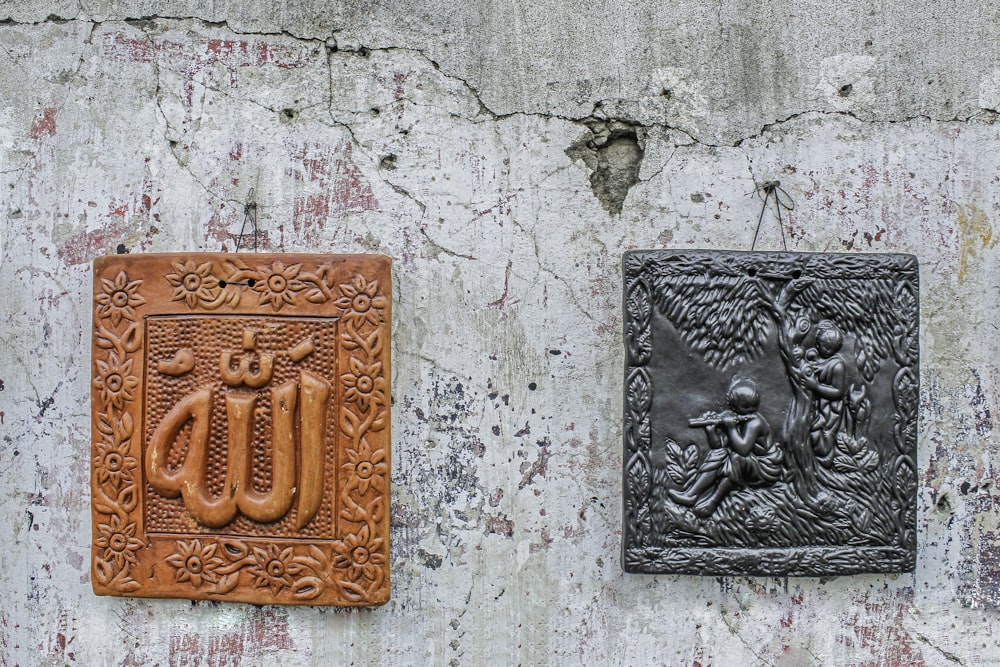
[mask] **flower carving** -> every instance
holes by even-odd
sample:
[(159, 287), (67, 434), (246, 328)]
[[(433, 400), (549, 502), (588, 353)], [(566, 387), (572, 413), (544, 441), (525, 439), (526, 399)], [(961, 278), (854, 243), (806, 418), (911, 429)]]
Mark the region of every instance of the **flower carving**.
[(334, 302), (336, 306), (344, 311), (343, 317), (358, 327), (367, 322), (373, 325), (379, 325), (379, 309), (384, 309), (388, 304), (388, 300), (383, 296), (378, 294), (378, 280), (368, 282), (363, 276), (357, 275), (352, 284), (340, 284), (339, 288), (342, 296)]
[(348, 534), (343, 541), (339, 542), (334, 545), (336, 553), (335, 566), (340, 569), (347, 569), (347, 576), (350, 581), (355, 582), (362, 577), (371, 581), (375, 580), (385, 562), (385, 555), (381, 552), (383, 539), (372, 537), (367, 523), (357, 534)]
[(212, 274), (212, 265), (210, 261), (197, 266), (193, 260), (188, 260), (182, 264), (174, 264), (175, 272), (165, 275), (166, 279), (171, 286), (175, 288), (172, 298), (173, 301), (185, 301), (189, 309), (193, 309), (199, 302), (204, 303), (211, 302), (216, 299), (219, 286), (219, 279)]
[(134, 565), (138, 563), (135, 552), (144, 547), (144, 543), (135, 537), (136, 531), (136, 523), (124, 524), (118, 516), (112, 515), (108, 524), (98, 524), (99, 535), (95, 541), (96, 547), (104, 549), (102, 557), (105, 561), (114, 562), (117, 569), (122, 568), (126, 562)]
[(102, 318), (110, 318), (113, 326), (117, 327), (123, 318), (134, 322), (136, 315), (135, 308), (145, 303), (145, 299), (136, 291), (141, 284), (141, 280), (130, 281), (124, 271), (120, 271), (113, 282), (105, 278), (101, 279), (103, 293), (96, 296), (98, 316)]
[(387, 492), (386, 478), (388, 470), (385, 451), (377, 448), (373, 453), (367, 442), (362, 441), (358, 451), (351, 449), (346, 450), (348, 462), (342, 465), (342, 469), (349, 474), (354, 476), (358, 486), (359, 493), (364, 496), (371, 486), (381, 492)]
[(376, 362), (369, 365), (364, 364), (359, 358), (351, 356), (349, 360), (350, 372), (342, 375), (341, 380), (347, 389), (344, 395), (344, 401), (351, 403), (357, 403), (363, 411), (367, 411), (370, 403), (385, 404), (385, 381), (382, 375), (382, 362)]
[(131, 374), (133, 363), (133, 359), (120, 360), (116, 352), (111, 351), (107, 361), (99, 359), (95, 360), (98, 370), (94, 383), (99, 391), (104, 404), (113, 406), (119, 409), (123, 409), (125, 402), (134, 400), (134, 389), (139, 385), (139, 380)]
[(254, 587), (268, 587), (272, 593), (276, 594), (285, 588), (290, 588), (292, 584), (291, 575), (298, 574), (301, 570), (301, 566), (294, 562), (292, 546), (281, 550), (274, 544), (268, 544), (266, 550), (257, 547), (253, 547), (253, 556), (256, 562), (250, 569), (250, 573), (255, 576)]
[(94, 457), (94, 465), (98, 475), (98, 481), (101, 485), (110, 481), (117, 488), (124, 480), (133, 480), (133, 472), (137, 467), (137, 462), (135, 458), (128, 455), (129, 447), (129, 441), (125, 440), (117, 445), (112, 442), (102, 440), (96, 444), (96, 453)]
[(276, 262), (270, 267), (260, 267), (259, 272), (259, 278), (253, 281), (252, 289), (260, 294), (259, 301), (260, 305), (270, 304), (277, 311), (287, 304), (292, 304), (296, 294), (306, 286), (298, 277), (302, 264), (294, 264), (287, 267), (281, 262)]
[(178, 541), (178, 552), (167, 557), (166, 561), (175, 568), (175, 575), (178, 582), (190, 581), (194, 587), (200, 587), (203, 582), (216, 583), (218, 579), (217, 568), (222, 565), (222, 560), (214, 555), (218, 545), (213, 542), (203, 547), (199, 538), (191, 541)]

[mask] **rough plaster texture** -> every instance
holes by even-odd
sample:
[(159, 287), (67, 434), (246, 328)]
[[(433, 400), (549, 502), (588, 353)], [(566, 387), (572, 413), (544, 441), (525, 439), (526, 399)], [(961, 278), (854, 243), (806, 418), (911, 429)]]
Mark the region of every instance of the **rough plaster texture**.
[[(987, 1), (846, 3), (799, 0), (643, 2), (260, 2), (0, 1), (0, 517), (0, 661), (10, 665), (511, 664), (827, 665), (1000, 665), (999, 427), (1000, 219), (1000, 10)], [(232, 249), (249, 188), (256, 189), (265, 250), (387, 253), (395, 259), (393, 600), (380, 609), (348, 611), (94, 597), (89, 583), (90, 260), (123, 244), (132, 252)], [(918, 569), (908, 575), (778, 579), (624, 576), (619, 565), (622, 356), (620, 257), (633, 247), (749, 249), (761, 203), (749, 192), (766, 179), (778, 179), (797, 204), (785, 228), (791, 251), (910, 251), (921, 258), (922, 362)], [(779, 226), (769, 212), (757, 248), (780, 249)]]

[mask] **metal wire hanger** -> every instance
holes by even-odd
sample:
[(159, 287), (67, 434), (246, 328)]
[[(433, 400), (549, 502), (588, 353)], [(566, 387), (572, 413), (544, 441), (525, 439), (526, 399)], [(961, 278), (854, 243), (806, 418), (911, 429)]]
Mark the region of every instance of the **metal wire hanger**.
[(773, 197), (775, 208), (784, 251), (788, 250), (782, 217), (782, 209), (789, 211), (794, 210), (794, 201), (791, 197), (781, 186), (780, 180), (768, 180), (752, 191), (762, 197), (762, 206), (752, 243), (751, 251), (755, 249), (765, 211), (767, 210), (768, 201)]
[(253, 251), (258, 252), (259, 235), (259, 231), (257, 219), (257, 204), (255, 200), (255, 189), (250, 187), (244, 205), (244, 216), (239, 236), (237, 237), (235, 251), (239, 252), (248, 221), (250, 222), (253, 236)]

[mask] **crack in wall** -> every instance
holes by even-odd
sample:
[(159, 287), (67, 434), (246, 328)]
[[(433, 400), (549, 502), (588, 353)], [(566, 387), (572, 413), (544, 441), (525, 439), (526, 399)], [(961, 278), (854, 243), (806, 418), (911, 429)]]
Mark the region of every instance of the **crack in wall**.
[(925, 636), (919, 633), (915, 633), (916, 638), (938, 652), (946, 659), (950, 662), (964, 667), (965, 663), (960, 658), (954, 654), (941, 648), (932, 642)]
[(721, 618), (724, 624), (727, 628), (732, 636), (736, 637), (740, 642), (757, 660), (757, 664), (769, 667), (776, 667), (774, 662), (765, 661), (761, 654), (753, 648), (740, 632), (735, 623), (730, 622), (724, 611), (722, 611)]
[(96, 20), (81, 16), (69, 17), (51, 15), (44, 20), (32, 22), (24, 22), (9, 18), (0, 20), (0, 26), (24, 26), (29, 27), (50, 24), (62, 25), (74, 22), (91, 23), (95, 28), (106, 23), (124, 23), (138, 26), (146, 33), (149, 25), (160, 21), (195, 22), (207, 28), (225, 29), (238, 36), (284, 37), (297, 41), (323, 44), (330, 53), (348, 53), (367, 58), (373, 52), (403, 52), (417, 54), (443, 76), (462, 85), (478, 105), (480, 112), (476, 118), (465, 118), (473, 122), (499, 121), (517, 117), (535, 117), (589, 125), (596, 119), (627, 124), (644, 129), (658, 128), (680, 132), (691, 138), (694, 143), (707, 147), (740, 147), (744, 142), (759, 138), (800, 117), (815, 114), (848, 117), (864, 123), (878, 124), (885, 123), (896, 124), (922, 120), (939, 123), (964, 123), (976, 120), (987, 123), (993, 123), (1000, 119), (1000, 110), (982, 107), (966, 116), (936, 117), (926, 114), (918, 114), (896, 118), (864, 118), (853, 111), (817, 109), (806, 109), (763, 124), (758, 132), (740, 137), (729, 143), (717, 143), (698, 138), (697, 129), (678, 126), (667, 123), (645, 123), (625, 115), (613, 119), (601, 117), (601, 110), (605, 100), (597, 100), (588, 114), (577, 116), (534, 111), (495, 112), (486, 104), (479, 89), (463, 77), (446, 71), (422, 49), (392, 46), (388, 47), (342, 46), (336, 42), (336, 28), (326, 37), (313, 37), (298, 35), (286, 29), (270, 31), (237, 30), (227, 20), (213, 21), (194, 16), (170, 15), (148, 15), (109, 20)]
[[(174, 126), (163, 106), (163, 99), (162, 74), (159, 59), (155, 57), (150, 60), (156, 77), (156, 84), (153, 97), (155, 106), (164, 124), (163, 138), (167, 142), (169, 152), (181, 170), (188, 174), (194, 182), (198, 184), (212, 200), (229, 203), (235, 206), (242, 204), (234, 199), (227, 199), (214, 192), (194, 173), (181, 153), (178, 140), (171, 138), (171, 133), (178, 137), (183, 136), (184, 131)], [(139, 27), (155, 54), (155, 41), (147, 24)], [(208, 89), (202, 82), (191, 81)]]

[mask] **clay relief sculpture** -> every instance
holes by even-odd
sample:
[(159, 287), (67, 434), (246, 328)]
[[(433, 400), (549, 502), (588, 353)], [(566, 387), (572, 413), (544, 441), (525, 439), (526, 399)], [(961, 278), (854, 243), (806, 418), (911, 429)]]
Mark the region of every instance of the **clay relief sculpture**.
[(367, 256), (177, 254), (104, 257), (95, 262), (92, 500), (94, 521), (93, 586), (98, 594), (207, 599), (289, 604), (376, 605), (388, 600), (390, 266), (387, 257)]
[(916, 436), (918, 352), (917, 264), (913, 256), (767, 253), (636, 251), (625, 255), (625, 342), (626, 346), (623, 565), (630, 572), (709, 574), (815, 575), (913, 570), (915, 564), (916, 478)]

